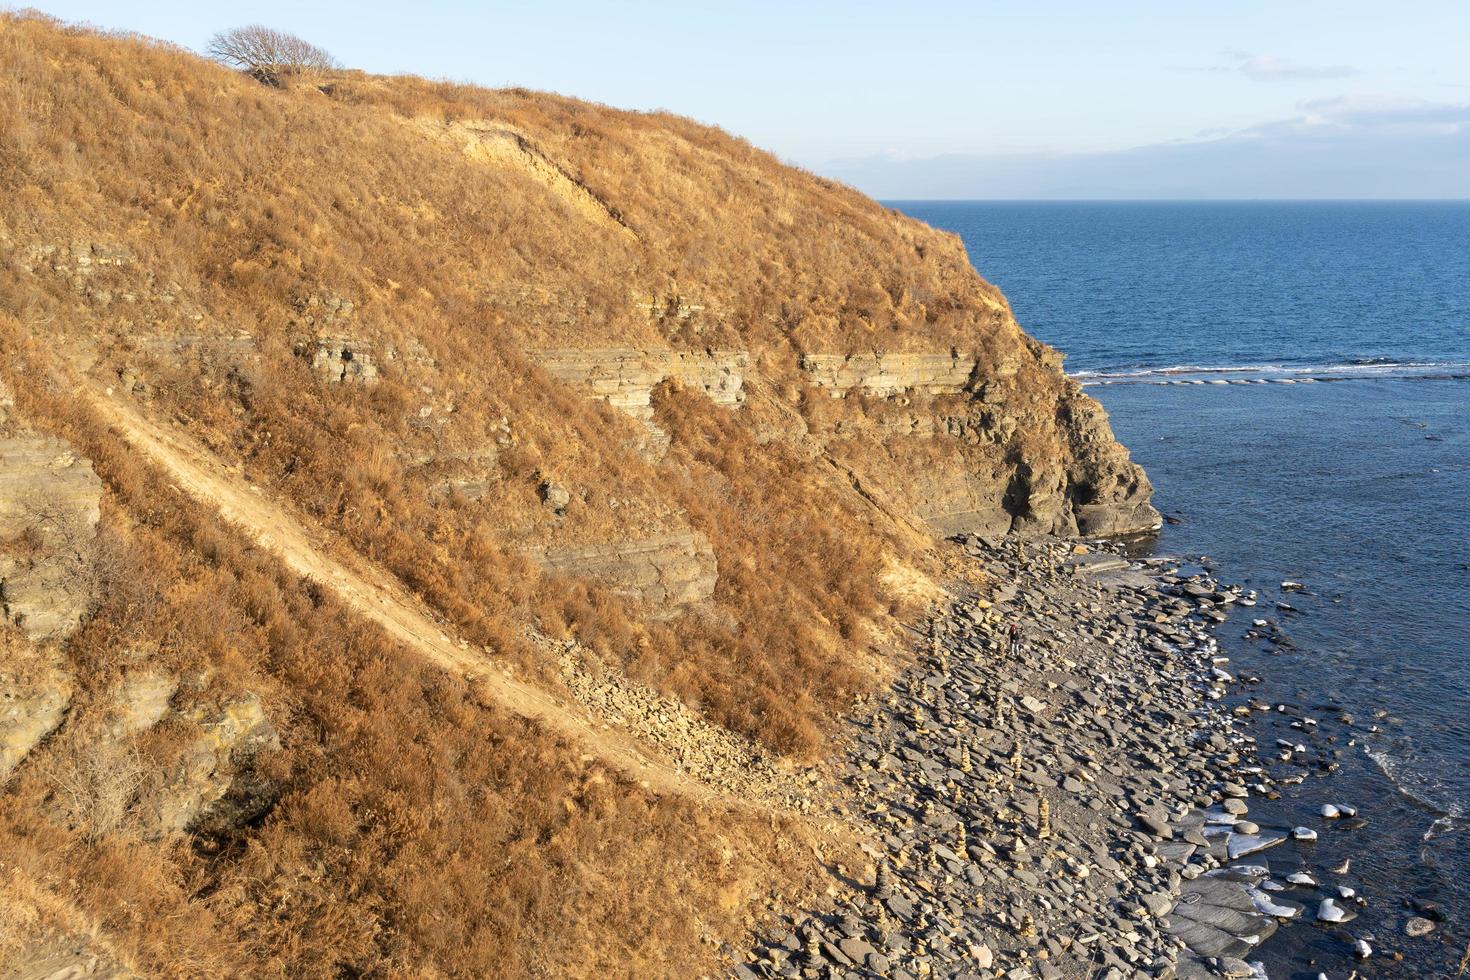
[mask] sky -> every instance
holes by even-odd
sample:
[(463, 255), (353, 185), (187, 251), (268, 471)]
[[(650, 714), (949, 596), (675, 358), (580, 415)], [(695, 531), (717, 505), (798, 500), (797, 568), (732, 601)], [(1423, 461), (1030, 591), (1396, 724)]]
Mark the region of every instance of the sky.
[(149, 34), (201, 51), (213, 33), (248, 20), (296, 33), (330, 51), (349, 68), (553, 91), (625, 108), (672, 110), (745, 137), (785, 160), (851, 183), (880, 198), (1105, 197), (1470, 197), (1470, 0), (1216, 2), (1101, 0), (845, 2), (640, 2), (476, 3), (457, 0), (220, 3), (207, 0), (37, 0), (32, 5), (64, 20)]

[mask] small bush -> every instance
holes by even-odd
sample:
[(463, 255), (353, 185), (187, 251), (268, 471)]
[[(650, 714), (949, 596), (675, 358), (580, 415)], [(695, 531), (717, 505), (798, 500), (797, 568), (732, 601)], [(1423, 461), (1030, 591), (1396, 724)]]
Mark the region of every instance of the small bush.
[(61, 805), (71, 824), (89, 841), (96, 842), (123, 829), (135, 806), (137, 793), (145, 778), (145, 768), (133, 746), (105, 740), (85, 744), (72, 741), (74, 755), (60, 777), (56, 788)]
[(250, 25), (215, 34), (207, 48), (209, 56), (219, 62), (243, 70), (262, 81), (277, 85), (282, 76), (292, 74), (313, 74), (338, 68), (338, 61), (326, 51), (296, 36), (259, 25)]

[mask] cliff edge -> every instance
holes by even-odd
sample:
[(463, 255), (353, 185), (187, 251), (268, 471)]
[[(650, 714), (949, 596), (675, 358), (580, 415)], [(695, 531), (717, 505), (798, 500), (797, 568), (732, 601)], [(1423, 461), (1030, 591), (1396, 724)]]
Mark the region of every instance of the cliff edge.
[[(746, 794), (798, 814), (837, 717), (896, 670), (903, 624), (940, 591), (947, 536), (1124, 535), (1157, 527), (1149, 482), (1051, 349), (1024, 334), (1004, 297), (973, 270), (959, 241), (712, 128), (663, 113), (632, 113), (547, 94), (339, 71), (269, 86), (165, 44), (65, 27), (35, 14), (1, 14), (0, 51), (0, 381), (9, 393), (0, 412), (0, 552), (7, 675), (28, 679), (0, 791), (1, 887), (37, 908), (32, 960), (94, 935), (109, 962), (163, 975), (436, 973), (447, 975), (691, 975), (748, 922), (757, 898), (796, 875), (814, 829), (796, 816), (710, 816), (708, 798)], [(582, 735), (617, 730), (623, 752), (669, 778), (653, 786)], [(116, 739), (117, 690), (152, 720)], [(392, 604), (413, 629), (387, 630), (362, 601)], [(519, 712), (504, 690), (536, 691), (543, 709)], [(683, 901), (700, 910), (690, 921), (647, 917)], [(383, 583), (378, 601), (349, 594), (355, 581)], [(177, 449), (175, 468), (138, 435)], [(706, 796), (662, 791), (696, 781)]]

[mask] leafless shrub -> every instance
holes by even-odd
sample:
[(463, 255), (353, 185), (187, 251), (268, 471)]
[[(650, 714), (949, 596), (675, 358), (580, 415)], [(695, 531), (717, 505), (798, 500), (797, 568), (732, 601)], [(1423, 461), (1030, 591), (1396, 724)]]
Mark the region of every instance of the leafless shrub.
[(251, 25), (215, 34), (206, 51), (214, 60), (247, 72), (261, 81), (277, 84), (283, 75), (317, 73), (338, 67), (338, 62), (330, 53), (296, 36), (259, 25)]
[(144, 766), (136, 750), (130, 745), (108, 740), (81, 746), (57, 781), (58, 796), (62, 807), (73, 824), (91, 841), (98, 841), (122, 829), (135, 808), (137, 793), (145, 777)]

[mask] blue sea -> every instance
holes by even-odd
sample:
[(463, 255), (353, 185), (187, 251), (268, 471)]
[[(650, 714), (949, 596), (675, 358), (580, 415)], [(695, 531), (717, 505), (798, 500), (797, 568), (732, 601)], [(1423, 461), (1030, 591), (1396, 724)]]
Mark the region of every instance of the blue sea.
[[(1466, 946), (1470, 899), (1470, 203), (1071, 203), (891, 202), (892, 206), (961, 237), (977, 270), (1004, 291), (1025, 330), (1067, 353), (1067, 368), (1109, 411), (1114, 430), (1156, 483), (1156, 505), (1171, 521), (1152, 548), (1161, 553), (1208, 558), (1220, 577), (1261, 590), (1259, 606), (1237, 612), (1219, 634), (1236, 672), (1262, 678), (1248, 693), (1266, 702), (1300, 705), (1325, 718), (1348, 714), (1352, 723), (1323, 727), (1341, 770), (1286, 791), (1286, 799), (1259, 807), (1260, 817), (1324, 828), (1317, 845), (1268, 856), (1280, 872), (1353, 860), (1349, 873), (1322, 878), (1351, 885), (1370, 899), (1358, 920), (1342, 927), (1294, 926), (1266, 944), (1262, 956), (1272, 976), (1453, 976)], [(1423, 940), (1401, 934), (1412, 902), (1437, 902), (1448, 921)], [(1316, 813), (1324, 801), (1357, 805), (1367, 826), (1331, 833)], [(1290, 637), (1290, 647), (1246, 637), (1255, 617), (1269, 618)], [(1254, 732), (1268, 751), (1279, 737), (1304, 738), (1267, 715)], [(1364, 964), (1352, 961), (1350, 940), (1367, 936), (1378, 952)], [(1284, 580), (1300, 581), (1306, 591), (1282, 593)]]

